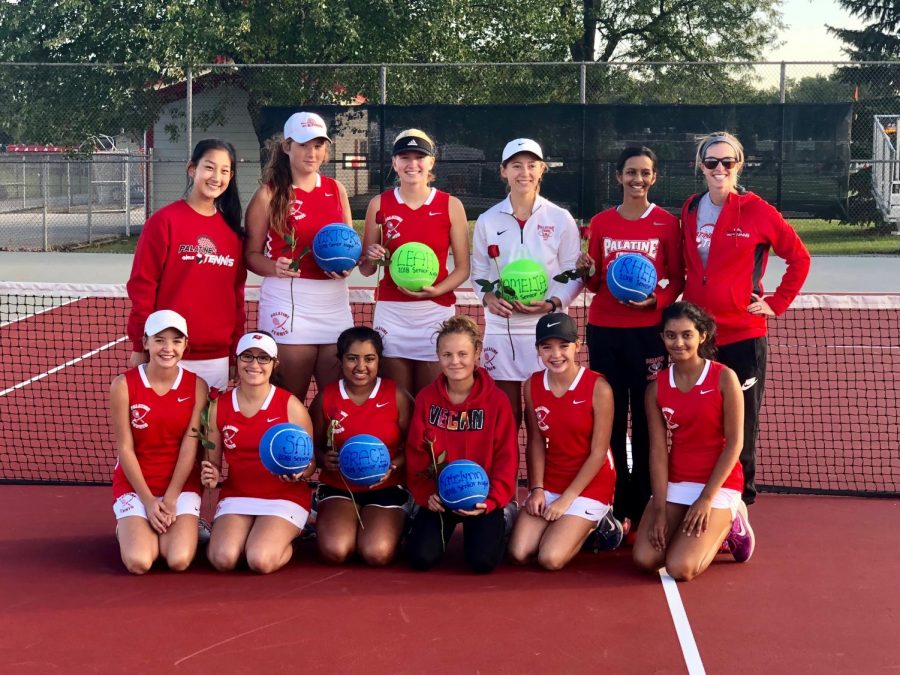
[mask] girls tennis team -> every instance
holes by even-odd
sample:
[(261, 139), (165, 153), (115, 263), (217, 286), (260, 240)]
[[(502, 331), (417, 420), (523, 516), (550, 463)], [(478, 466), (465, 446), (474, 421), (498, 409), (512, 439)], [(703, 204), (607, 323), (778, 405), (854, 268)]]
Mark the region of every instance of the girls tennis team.
[[(316, 503), (316, 540), (321, 559), (338, 565), (356, 555), (371, 565), (391, 564), (402, 548), (412, 568), (426, 570), (441, 561), (455, 527), (462, 524), (464, 560), (474, 572), (489, 573), (504, 559), (558, 571), (584, 547), (611, 548), (628, 541), (638, 568), (652, 572), (664, 565), (675, 579), (691, 580), (723, 552), (743, 563), (756, 546), (746, 507), (755, 500), (755, 442), (766, 369), (766, 317), (783, 313), (804, 284), (811, 258), (796, 234), (775, 208), (737, 184), (745, 159), (741, 143), (728, 132), (709, 134), (698, 143), (696, 160), (708, 190), (685, 201), (680, 219), (651, 203), (648, 192), (657, 179), (657, 157), (645, 146), (622, 150), (616, 169), (623, 203), (592, 218), (587, 253), (581, 253), (579, 229), (569, 213), (539, 194), (547, 168), (542, 147), (532, 139), (514, 139), (502, 149), (500, 173), (509, 195), (477, 218), (470, 252), (468, 222), (460, 200), (432, 187), (437, 149), (428, 134), (411, 128), (396, 135), (391, 159), (398, 185), (371, 200), (366, 215), (360, 273), (378, 276), (373, 327), (354, 326), (346, 273), (323, 272), (308, 253), (314, 235), (328, 223), (352, 224), (348, 196), (341, 183), (318, 173), (332, 146), (325, 122), (315, 113), (299, 112), (287, 119), (283, 136), (268, 142), (268, 161), (242, 227), (234, 147), (218, 139), (198, 142), (188, 165), (189, 186), (184, 198), (153, 213), (140, 235), (129, 284), (132, 367), (111, 385), (111, 416), (119, 456), (113, 478), (116, 534), (126, 569), (145, 574), (159, 557), (173, 570), (186, 570), (197, 552), (202, 489), (220, 488), (206, 553), (215, 569), (231, 570), (243, 561), (255, 572), (270, 573), (286, 565)], [(301, 426), (314, 439), (315, 461), (302, 473), (277, 477), (262, 467), (258, 447), (267, 428), (286, 421)], [(372, 487), (351, 486), (341, 478), (337, 456), (344, 441), (362, 432), (379, 437), (391, 453), (389, 473)], [(437, 493), (436, 472), (457, 458), (476, 461), (489, 475), (488, 497), (468, 510), (447, 510)], [(606, 288), (606, 269), (617, 256), (635, 251), (649, 258), (661, 281), (646, 301), (621, 303)], [(395, 284), (385, 261), (406, 242), (423, 242), (437, 254), (440, 270), (434, 283), (414, 292)], [(545, 298), (524, 304), (499, 290), (499, 269), (522, 257), (539, 261), (552, 279)], [(454, 313), (455, 289), (470, 277), (485, 309), (484, 334), (472, 319)], [(590, 369), (578, 364), (583, 342), (567, 308), (585, 286), (594, 292), (586, 326)], [(262, 276), (257, 330), (243, 333), (246, 268)], [(765, 295), (760, 282), (770, 247), (788, 266), (775, 293)], [(528, 496), (517, 504), (518, 430), (525, 421)], [(318, 392), (307, 411), (304, 402), (312, 377)]]

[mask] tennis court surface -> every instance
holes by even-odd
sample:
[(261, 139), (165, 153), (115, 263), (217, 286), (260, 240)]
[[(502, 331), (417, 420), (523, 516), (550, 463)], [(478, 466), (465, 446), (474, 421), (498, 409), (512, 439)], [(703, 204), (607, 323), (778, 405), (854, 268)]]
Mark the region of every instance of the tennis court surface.
[[(128, 306), (122, 286), (59, 286), (0, 284), (0, 333), (5, 359), (0, 382), (0, 475), (4, 527), (0, 536), (0, 668), (1, 672), (294, 671), (309, 667), (330, 672), (748, 672), (877, 672), (900, 668), (896, 623), (900, 596), (895, 567), (900, 556), (900, 422), (896, 382), (900, 373), (900, 295), (802, 295), (786, 315), (771, 322), (769, 379), (760, 435), (760, 480), (769, 490), (750, 511), (759, 545), (751, 562), (739, 566), (724, 555), (697, 581), (679, 585), (632, 570), (629, 550), (582, 555), (559, 574), (505, 566), (485, 577), (465, 573), (456, 539), (445, 564), (430, 573), (412, 573), (401, 561), (386, 569), (327, 566), (316, 561), (314, 542), (300, 541), (289, 567), (272, 576), (214, 573), (201, 556), (186, 574), (157, 570), (142, 578), (130, 577), (121, 565), (115, 541), (108, 483), (115, 458), (107, 412), (108, 382), (126, 368), (130, 347), (123, 335)], [(352, 297), (358, 322), (371, 319), (371, 292), (357, 289)], [(460, 310), (477, 317), (481, 309), (462, 293)], [(583, 326), (586, 311), (580, 305), (573, 312)]]

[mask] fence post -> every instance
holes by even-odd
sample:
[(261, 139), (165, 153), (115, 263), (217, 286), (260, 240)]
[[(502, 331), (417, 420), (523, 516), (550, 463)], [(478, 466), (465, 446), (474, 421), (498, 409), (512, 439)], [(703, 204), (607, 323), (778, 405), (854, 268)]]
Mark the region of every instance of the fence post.
[(22, 162), (22, 168), (21, 172), (22, 178), (21, 185), (22, 207), (23, 211), (27, 208), (26, 191), (26, 158), (24, 154), (21, 156)]
[(87, 218), (88, 242), (92, 244), (92, 211), (93, 189), (93, 170), (94, 156), (91, 152), (88, 163), (88, 176), (87, 207)]
[(127, 151), (124, 157), (124, 196), (125, 218), (125, 231), (126, 237), (130, 237), (131, 233), (130, 218), (130, 213), (131, 209), (130, 202), (130, 148), (125, 150)]
[(187, 64), (186, 69), (186, 119), (187, 155), (186, 160), (190, 161), (193, 146), (192, 139), (192, 119), (193, 115), (192, 84), (192, 67)]
[(72, 200), (71, 187), (71, 158), (67, 156), (66, 160), (66, 176), (67, 198), (67, 213), (71, 213)]
[(786, 101), (786, 62), (782, 61), (780, 64), (780, 66), (779, 102), (783, 105)]
[(43, 199), (42, 219), (43, 237), (43, 251), (49, 251), (48, 220), (48, 212), (49, 184), (48, 180), (49, 166), (49, 162), (46, 156), (41, 165), (41, 188)]
[(581, 61), (580, 68), (580, 102), (582, 105), (586, 104), (586, 63)]
[(387, 69), (386, 65), (382, 64), (379, 69), (380, 79), (380, 101), (381, 105), (385, 105), (387, 102), (386, 79), (386, 75)]
[(783, 171), (785, 155), (785, 134), (786, 122), (785, 118), (786, 112), (786, 64), (783, 60), (780, 65), (780, 81), (779, 88), (780, 110), (780, 127), (777, 156), (776, 179), (776, 191), (775, 206), (780, 210), (782, 205), (783, 185)]

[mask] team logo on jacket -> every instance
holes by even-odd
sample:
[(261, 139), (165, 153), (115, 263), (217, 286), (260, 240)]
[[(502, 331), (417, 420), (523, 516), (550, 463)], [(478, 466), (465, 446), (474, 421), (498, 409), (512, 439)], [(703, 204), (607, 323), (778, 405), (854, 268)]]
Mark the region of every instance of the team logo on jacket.
[(675, 413), (674, 409), (667, 407), (663, 407), (661, 410), (665, 419), (666, 424), (669, 430), (674, 430), (678, 428), (679, 424), (675, 423), (673, 420)]
[(222, 430), (222, 437), (223, 445), (228, 449), (232, 450), (236, 448), (235, 437), (238, 431), (238, 428), (232, 425), (225, 425)]
[(195, 245), (187, 244), (183, 244), (179, 246), (179, 253), (183, 261), (193, 261), (199, 264), (210, 264), (219, 266), (234, 267), (234, 257), (227, 255), (218, 255), (217, 248), (215, 243), (208, 235), (199, 235)]
[(725, 233), (727, 237), (738, 238), (750, 238), (750, 233), (744, 231), (739, 227), (735, 227), (735, 228)]
[(641, 240), (616, 239), (605, 237), (603, 243), (604, 258), (625, 253), (639, 253), (644, 255), (653, 260), (657, 259), (659, 248), (660, 239), (656, 238)]
[(133, 428), (138, 429), (145, 429), (150, 425), (145, 419), (150, 410), (150, 407), (144, 404), (134, 404), (130, 406), (130, 423)]
[(538, 426), (540, 430), (545, 432), (549, 430), (549, 426), (546, 421), (546, 419), (550, 412), (548, 408), (544, 406), (539, 406), (534, 409), (537, 422)]
[(547, 241), (553, 234), (556, 228), (553, 224), (548, 225), (538, 224), (536, 227), (538, 233), (541, 237), (543, 241)]
[(496, 367), (493, 363), (494, 359), (498, 356), (498, 350), (492, 347), (488, 347), (482, 350), (482, 366), (489, 372), (495, 371)]
[(484, 425), (484, 409), (475, 409), (459, 411), (446, 409), (436, 404), (431, 404), (429, 411), (429, 423), (433, 426), (450, 431), (483, 430)]
[(304, 219), (306, 215), (302, 210), (303, 200), (295, 200), (291, 206), (291, 210), (290, 217), (295, 221), (300, 221)]

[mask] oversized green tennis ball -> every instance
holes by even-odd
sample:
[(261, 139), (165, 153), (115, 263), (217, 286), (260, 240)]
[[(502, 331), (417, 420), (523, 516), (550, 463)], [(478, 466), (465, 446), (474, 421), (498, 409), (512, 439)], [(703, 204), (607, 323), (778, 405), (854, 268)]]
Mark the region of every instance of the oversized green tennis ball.
[[(549, 281), (547, 273), (541, 264), (531, 259), (520, 259), (509, 262), (502, 270), (500, 276), (503, 287), (504, 296), (509, 300), (518, 300), (524, 304), (545, 299), (547, 293)], [(510, 288), (514, 294), (510, 293)]]
[(437, 256), (431, 248), (421, 242), (408, 242), (398, 247), (391, 256), (389, 267), (391, 277), (398, 286), (411, 291), (420, 291), (423, 287), (432, 285), (438, 276), (439, 270), (439, 264)]

